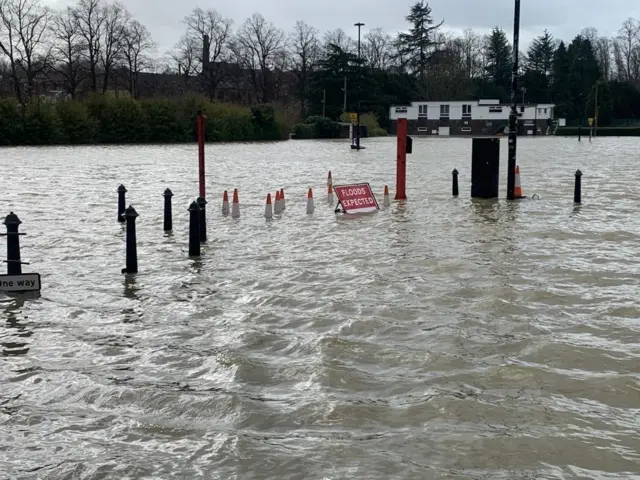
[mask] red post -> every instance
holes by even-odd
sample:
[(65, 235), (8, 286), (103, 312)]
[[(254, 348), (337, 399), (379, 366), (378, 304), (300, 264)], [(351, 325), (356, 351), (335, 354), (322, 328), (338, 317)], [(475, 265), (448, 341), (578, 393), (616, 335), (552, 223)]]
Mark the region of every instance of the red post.
[(197, 119), (197, 131), (198, 147), (199, 169), (199, 191), (201, 197), (205, 198), (205, 152), (204, 148), (205, 138), (205, 130), (204, 126), (205, 122), (205, 116), (200, 112), (198, 112)]
[(395, 200), (406, 200), (406, 166), (407, 130), (408, 122), (406, 118), (397, 118), (397, 160), (396, 187)]

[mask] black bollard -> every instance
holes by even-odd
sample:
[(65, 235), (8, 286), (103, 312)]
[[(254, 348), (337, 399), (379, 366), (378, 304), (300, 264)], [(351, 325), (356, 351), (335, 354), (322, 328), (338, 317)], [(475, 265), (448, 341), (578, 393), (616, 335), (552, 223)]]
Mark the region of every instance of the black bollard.
[(579, 169), (575, 173), (574, 199), (574, 203), (581, 203), (581, 179), (582, 173)]
[(137, 250), (136, 241), (136, 229), (135, 222), (137, 217), (139, 216), (133, 206), (129, 206), (125, 211), (124, 216), (127, 222), (126, 229), (126, 268), (122, 270), (122, 273), (133, 274), (138, 272)]
[(452, 173), (452, 194), (453, 196), (457, 196), (459, 195), (458, 174), (459, 172), (455, 168)]
[(118, 222), (124, 223), (126, 221), (124, 217), (125, 209), (125, 194), (127, 191), (125, 187), (121, 184), (117, 189), (118, 195)]
[(172, 231), (172, 198), (173, 194), (168, 187), (163, 193), (164, 199), (164, 231)]
[(190, 212), (189, 229), (189, 257), (200, 257), (200, 242), (199, 221), (200, 209), (194, 200), (189, 207), (188, 211)]
[(22, 274), (19, 237), (18, 229), (21, 222), (16, 214), (12, 212), (4, 219), (4, 225), (6, 225), (7, 231), (7, 275), (20, 275)]
[(199, 238), (202, 243), (207, 242), (206, 223), (206, 205), (207, 203), (204, 197), (199, 196), (196, 201), (200, 210), (199, 213)]

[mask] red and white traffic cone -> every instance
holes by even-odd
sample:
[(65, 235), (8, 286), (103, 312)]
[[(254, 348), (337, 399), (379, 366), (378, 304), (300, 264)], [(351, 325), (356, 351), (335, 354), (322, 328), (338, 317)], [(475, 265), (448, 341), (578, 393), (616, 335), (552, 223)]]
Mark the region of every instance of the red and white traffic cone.
[(388, 187), (389, 186), (385, 185), (384, 190), (383, 205), (386, 207), (390, 206), (390, 199)]
[(229, 212), (229, 204), (228, 193), (225, 189), (223, 196), (222, 211), (222, 215), (224, 216), (228, 216)]
[(309, 188), (307, 198), (307, 202), (306, 213), (309, 214), (313, 214), (315, 206), (314, 207), (314, 202), (312, 188)]
[(273, 216), (273, 212), (271, 195), (269, 192), (267, 195), (265, 209), (265, 214), (264, 214), (266, 219), (271, 219)]
[(275, 196), (275, 201), (274, 210), (274, 214), (279, 215), (281, 212), (281, 205), (280, 192), (277, 190), (276, 189)]
[(514, 198), (518, 199), (519, 198), (524, 198), (522, 186), (521, 188), (520, 172), (519, 167), (517, 164), (515, 168), (515, 173)]
[(240, 209), (238, 196), (238, 192), (237, 188), (235, 189), (234, 190), (232, 208), (232, 218), (239, 218), (240, 216)]
[(330, 170), (328, 173), (327, 182), (327, 186), (332, 186), (332, 175)]
[(328, 185), (327, 198), (327, 203), (332, 204), (334, 203), (333, 193), (333, 189), (332, 185)]
[(282, 211), (284, 211), (286, 208), (285, 193), (283, 188), (281, 188), (280, 191), (281, 210)]

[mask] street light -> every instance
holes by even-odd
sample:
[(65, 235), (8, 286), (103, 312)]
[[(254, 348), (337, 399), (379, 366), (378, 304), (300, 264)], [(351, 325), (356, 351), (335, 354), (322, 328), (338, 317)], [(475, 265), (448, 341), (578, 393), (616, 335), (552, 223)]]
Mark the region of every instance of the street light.
[(360, 95), (361, 73), (361, 27), (366, 24), (359, 22), (353, 25), (358, 27), (358, 42), (357, 46), (358, 66), (358, 76), (357, 95), (356, 118), (356, 142), (355, 149), (358, 150), (360, 149)]

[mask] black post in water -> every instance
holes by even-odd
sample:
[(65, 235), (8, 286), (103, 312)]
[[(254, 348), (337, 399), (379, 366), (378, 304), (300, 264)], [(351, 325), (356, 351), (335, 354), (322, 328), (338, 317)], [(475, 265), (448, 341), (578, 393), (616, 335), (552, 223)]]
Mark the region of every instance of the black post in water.
[(199, 196), (196, 201), (199, 208), (199, 238), (202, 243), (207, 242), (206, 223), (206, 206), (207, 202), (203, 196)]
[(163, 193), (164, 201), (164, 231), (172, 231), (172, 198), (173, 194), (168, 187)]
[(20, 254), (20, 249), (18, 228), (21, 223), (17, 215), (12, 212), (9, 213), (3, 222), (7, 229), (7, 275), (21, 275), (22, 273), (21, 265), (22, 265)]
[(125, 194), (128, 190), (122, 184), (117, 188), (118, 196), (118, 222), (124, 223), (125, 221), (124, 215), (125, 211)]
[(200, 257), (200, 242), (199, 223), (199, 219), (200, 209), (197, 203), (194, 200), (189, 207), (188, 211), (190, 212), (189, 229), (189, 257)]
[(122, 273), (129, 274), (133, 274), (138, 272), (136, 228), (135, 223), (137, 217), (139, 216), (133, 206), (129, 206), (125, 211), (124, 216), (126, 220), (126, 268), (122, 269)]
[(517, 103), (518, 75), (519, 67), (518, 63), (519, 57), (519, 40), (520, 18), (520, 0), (515, 0), (514, 26), (513, 49), (513, 55), (511, 95), (511, 110), (509, 118), (508, 155), (508, 166), (507, 199), (514, 200), (516, 157), (517, 135)]
[(582, 173), (579, 169), (575, 173), (574, 199), (574, 203), (581, 203), (581, 179)]
[(452, 194), (453, 196), (457, 196), (459, 195), (458, 174), (459, 172), (455, 168), (452, 173)]

